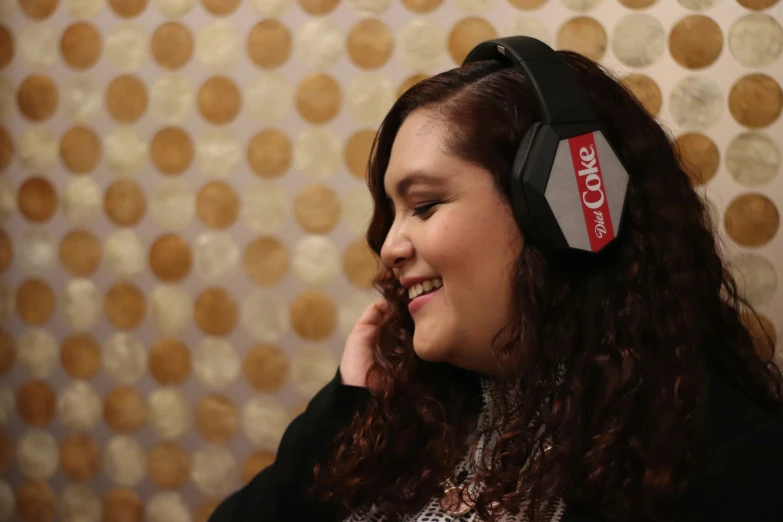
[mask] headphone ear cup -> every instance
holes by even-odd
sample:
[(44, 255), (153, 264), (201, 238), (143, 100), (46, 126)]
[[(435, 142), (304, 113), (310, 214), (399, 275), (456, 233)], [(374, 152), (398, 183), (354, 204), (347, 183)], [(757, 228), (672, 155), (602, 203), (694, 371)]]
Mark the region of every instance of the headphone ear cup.
[(511, 176), (511, 196), (513, 209), (523, 233), (536, 233), (537, 229), (534, 224), (528, 208), (525, 196), (524, 182), (524, 172), (535, 140), (543, 126), (542, 122), (536, 122), (528, 128), (520, 143), (512, 165)]

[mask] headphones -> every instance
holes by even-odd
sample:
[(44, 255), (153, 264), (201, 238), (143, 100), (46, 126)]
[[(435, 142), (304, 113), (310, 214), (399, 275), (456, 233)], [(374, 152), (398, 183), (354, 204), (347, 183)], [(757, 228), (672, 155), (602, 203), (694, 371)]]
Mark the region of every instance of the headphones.
[(536, 94), (544, 121), (534, 122), (521, 141), (512, 166), (512, 207), (524, 233), (531, 236), (535, 243), (548, 252), (580, 252), (597, 253), (604, 250), (619, 234), (626, 196), (628, 173), (616, 153), (603, 134), (594, 109), (570, 68), (551, 47), (536, 39), (524, 36), (512, 36), (484, 41), (474, 47), (463, 62), (463, 66), (476, 61), (489, 60), (508, 61), (529, 80)]

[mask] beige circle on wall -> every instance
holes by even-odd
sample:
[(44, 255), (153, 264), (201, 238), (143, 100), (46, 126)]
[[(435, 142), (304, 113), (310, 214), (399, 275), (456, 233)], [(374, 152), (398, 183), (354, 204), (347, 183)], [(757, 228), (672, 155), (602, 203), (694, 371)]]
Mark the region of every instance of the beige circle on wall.
[(720, 85), (713, 79), (708, 77), (691, 75), (685, 77), (675, 84), (669, 95), (669, 110), (677, 124), (687, 131), (704, 131), (717, 123), (723, 113), (724, 99)]
[(247, 161), (252, 170), (262, 178), (274, 178), (282, 176), (290, 167), (292, 160), (292, 146), (286, 134), (275, 128), (269, 128), (259, 132), (252, 137), (248, 145), (247, 154)]
[(63, 237), (59, 249), (59, 257), (63, 267), (67, 270), (70, 275), (78, 277), (88, 276), (94, 273), (100, 265), (102, 257), (102, 248), (101, 244), (95, 236), (89, 230), (81, 229), (71, 231)]
[(220, 336), (229, 334), (235, 328), (238, 318), (238, 306), (234, 297), (228, 290), (218, 287), (206, 288), (197, 298), (195, 304), (195, 320), (201, 330), (208, 335)]
[(192, 191), (191, 185), (182, 179), (162, 179), (150, 198), (150, 212), (154, 222), (163, 230), (182, 230), (191, 222), (195, 214), (196, 202), (196, 196)]
[(60, 492), (59, 509), (63, 521), (73, 522), (77, 520), (82, 520), (86, 522), (98, 522), (101, 516), (101, 509), (100, 500), (98, 496), (92, 488), (84, 484), (66, 484)]
[(216, 178), (226, 178), (236, 167), (242, 158), (242, 151), (236, 135), (227, 129), (215, 128), (206, 131), (199, 137), (196, 146), (196, 160), (202, 172)]
[[(363, 129), (353, 133), (349, 138), (345, 146), (344, 153), (344, 161), (350, 173), (356, 178), (362, 180), (366, 180), (368, 163), (376, 133), (371, 129)], [(415, 84), (418, 80), (413, 81)]]
[(30, 170), (42, 170), (50, 168), (56, 163), (57, 157), (57, 143), (52, 132), (48, 128), (35, 126), (27, 128), (20, 133), (17, 142), (17, 158), (22, 166)]
[(250, 31), (247, 39), (246, 50), (251, 60), (260, 67), (267, 69), (274, 69), (286, 63), (291, 56), (293, 39), (290, 31), (286, 25), (275, 19), (266, 19), (257, 23)]
[(143, 116), (147, 109), (148, 105), (148, 95), (144, 83), (138, 78), (132, 75), (122, 75), (117, 77), (109, 83), (106, 93), (106, 108), (115, 120), (122, 123), (133, 123)]
[(146, 32), (138, 25), (134, 23), (126, 23), (115, 27), (110, 30), (106, 36), (104, 47), (105, 47), (105, 56), (111, 63), (121, 71), (134, 71), (139, 69), (147, 59), (149, 51), (148, 36)]
[(60, 153), (62, 161), (69, 170), (74, 173), (88, 173), (94, 170), (100, 161), (102, 153), (102, 143), (99, 137), (91, 128), (83, 126), (73, 126), (62, 136), (60, 144)]
[(109, 166), (119, 175), (130, 175), (139, 169), (146, 159), (147, 151), (147, 145), (146, 141), (142, 139), (139, 133), (134, 127), (126, 126), (116, 128), (105, 136), (104, 141), (104, 146), (106, 161)]
[(73, 380), (65, 389), (60, 391), (58, 399), (58, 408), (60, 420), (65, 427), (72, 431), (81, 432), (88, 432), (95, 428), (102, 416), (102, 398), (86, 380)]
[(195, 6), (195, 0), (155, 0), (155, 3), (160, 12), (165, 16), (172, 18), (177, 18), (186, 15)]
[(189, 427), (192, 421), (192, 414), (189, 402), (176, 387), (165, 387), (153, 390), (148, 397), (149, 423), (159, 437), (163, 440), (173, 440), (182, 435)]
[(285, 245), (276, 238), (267, 236), (257, 238), (247, 245), (243, 258), (243, 264), (245, 272), (254, 283), (265, 286), (271, 286), (277, 283), (287, 274), (289, 267), (289, 256)]
[(138, 236), (132, 228), (122, 228), (109, 234), (105, 242), (105, 259), (112, 275), (121, 278), (130, 278), (141, 273), (146, 267), (146, 259), (145, 250)]
[(36, 427), (46, 427), (54, 418), (57, 410), (55, 393), (47, 383), (41, 380), (30, 380), (21, 385), (17, 390), (16, 401), (16, 408), (20, 418), (28, 425)]
[(233, 13), (238, 7), (240, 3), (240, 0), (201, 0), (201, 2), (206, 11), (215, 16), (223, 17)]
[(119, 486), (134, 487), (140, 483), (146, 474), (146, 460), (144, 452), (138, 440), (130, 436), (124, 435), (116, 435), (109, 440), (105, 448), (104, 473)]
[(222, 69), (231, 67), (236, 64), (241, 54), (241, 44), (236, 27), (230, 21), (218, 19), (209, 22), (200, 29), (196, 37), (196, 56), (202, 64), (214, 69)]
[(56, 246), (51, 233), (44, 226), (26, 229), (17, 241), (18, 253), (17, 259), (20, 266), (29, 273), (34, 274), (40, 274), (44, 273), (51, 268), (54, 263), (56, 255)]
[(195, 271), (201, 280), (210, 283), (216, 283), (224, 280), (234, 273), (239, 263), (240, 251), (231, 234), (224, 232), (204, 232), (196, 237), (194, 244)]
[(26, 330), (20, 334), (17, 340), (18, 346), (18, 362), (27, 372), (31, 376), (38, 379), (45, 379), (49, 377), (56, 366), (57, 358), (57, 342), (54, 336), (46, 330), (41, 328), (32, 328)]
[(736, 135), (728, 145), (726, 151), (726, 165), (727, 169), (734, 179), (743, 185), (750, 187), (760, 186), (769, 182), (776, 177), (780, 169), (781, 161), (781, 154), (780, 147), (766, 134), (755, 132), (748, 132)]
[(17, 103), (20, 111), (24, 116), (33, 121), (43, 121), (53, 116), (56, 111), (58, 106), (59, 98), (57, 86), (52, 79), (45, 75), (41, 74), (33, 74), (26, 77), (21, 83), (17, 91)]
[(338, 360), (327, 345), (315, 344), (305, 344), (297, 350), (292, 360), (292, 377), (299, 391), (307, 397), (312, 397), (334, 378), (338, 364)]
[(184, 75), (159, 76), (152, 87), (150, 98), (150, 108), (154, 115), (160, 120), (167, 123), (178, 123), (187, 116), (193, 107), (195, 96), (191, 82)]
[(241, 362), (235, 348), (231, 342), (224, 337), (206, 337), (201, 340), (196, 347), (194, 354), (194, 373), (199, 382), (208, 388), (215, 389), (225, 388), (235, 382), (241, 370)]
[(290, 328), (290, 320), (286, 301), (278, 291), (270, 289), (261, 288), (254, 290), (243, 299), (241, 309), (241, 321), (243, 329), (256, 341), (262, 343), (276, 343)]
[(347, 36), (346, 42), (348, 53), (352, 61), (358, 66), (365, 69), (376, 69), (387, 63), (394, 51), (394, 35), (391, 29), (383, 22), (377, 19), (369, 18), (359, 21), (353, 26)]
[(102, 52), (102, 44), (101, 35), (98, 29), (93, 25), (87, 22), (77, 22), (67, 27), (63, 33), (60, 42), (60, 52), (65, 62), (71, 67), (75, 69), (87, 69), (92, 67), (98, 60)]
[(104, 197), (104, 210), (109, 219), (118, 225), (127, 227), (136, 225), (142, 218), (146, 210), (146, 202), (144, 192), (142, 188), (135, 180), (127, 179), (120, 179), (111, 184), (107, 190)]
[(715, 62), (720, 55), (723, 47), (723, 35), (721, 29), (713, 19), (702, 15), (691, 15), (679, 20), (672, 29), (669, 36), (669, 46), (672, 57), (680, 65), (689, 69), (700, 69), (708, 66)]
[(91, 18), (98, 14), (104, 7), (104, 0), (64, 0), (65, 9), (75, 18)]
[(190, 273), (193, 262), (193, 257), (191, 249), (187, 239), (177, 234), (170, 233), (162, 235), (156, 239), (150, 248), (149, 257), (149, 264), (152, 271), (160, 280), (168, 282), (176, 282), (182, 280)]
[(45, 281), (40, 279), (27, 279), (17, 289), (14, 305), (18, 314), (25, 323), (32, 325), (41, 325), (48, 321), (55, 309), (55, 295), (49, 284)]
[(162, 67), (169, 70), (176, 70), (182, 67), (188, 63), (192, 57), (194, 50), (194, 39), (188, 27), (176, 21), (169, 21), (157, 27), (152, 36), (150, 43), (150, 51), (155, 61)]
[(87, 482), (95, 478), (100, 470), (102, 461), (101, 450), (92, 438), (88, 434), (72, 433), (61, 443), (59, 448), (60, 464), (65, 474), (72, 480), (79, 482)]
[(234, 120), (238, 114), (242, 104), (241, 92), (233, 80), (224, 76), (214, 76), (207, 79), (200, 87), (197, 98), (199, 110), (202, 116), (209, 122), (218, 125), (222, 125), (230, 122)]
[(289, 112), (293, 104), (293, 88), (286, 78), (280, 72), (270, 71), (264, 73), (249, 85), (246, 92), (247, 108), (253, 117), (265, 122), (276, 122), (282, 120)]
[(424, 14), (429, 13), (439, 8), (443, 1), (444, 0), (402, 0), (403, 5), (411, 11), (418, 14)]
[(27, 480), (16, 490), (16, 500), (17, 512), (23, 522), (49, 522), (53, 520), (57, 511), (56, 499), (53, 490), (46, 482), (38, 480)]
[(347, 91), (347, 106), (355, 119), (368, 123), (380, 123), (394, 103), (395, 89), (389, 77), (382, 73), (364, 73), (354, 78)]
[(97, 286), (92, 280), (84, 278), (76, 278), (67, 282), (62, 296), (61, 314), (72, 331), (88, 331), (95, 327), (99, 320), (101, 311), (100, 296)]
[(323, 235), (308, 235), (301, 239), (296, 245), (293, 252), (293, 260), (292, 267), (299, 280), (310, 286), (322, 286), (327, 284), (335, 278), (340, 270), (340, 257), (338, 249), (331, 239)]
[(616, 57), (624, 64), (633, 67), (642, 67), (651, 65), (661, 58), (665, 51), (666, 42), (664, 29), (660, 21), (653, 16), (643, 13), (633, 13), (623, 17), (614, 28), (612, 38), (612, 49)]
[(321, 70), (325, 70), (335, 65), (342, 56), (345, 49), (345, 36), (341, 30), (329, 17), (315, 17), (302, 24), (297, 30), (294, 49), (297, 60), (303, 63), (306, 67)]
[(101, 93), (95, 81), (91, 78), (87, 76), (76, 76), (63, 81), (61, 90), (62, 94), (63, 110), (65, 115), (75, 122), (85, 122), (93, 118), (102, 108), (102, 104)]
[(196, 408), (195, 415), (196, 427), (204, 440), (217, 444), (227, 443), (235, 434), (239, 427), (239, 412), (232, 400), (224, 395), (213, 393), (201, 398)]
[(151, 376), (161, 385), (175, 385), (182, 384), (190, 374), (192, 365), (190, 352), (188, 348), (181, 340), (171, 337), (167, 337), (158, 340), (151, 346), (148, 357), (148, 365)]
[(22, 0), (18, 2), (21, 10), (27, 17), (34, 19), (44, 19), (49, 17), (56, 9), (58, 4), (58, 0), (42, 0), (32, 1)]
[(311, 123), (320, 124), (327, 123), (336, 117), (342, 107), (342, 92), (339, 84), (332, 76), (322, 73), (315, 73), (307, 76), (301, 81), (296, 90), (295, 100), (297, 108), (302, 118)]
[(367, 230), (373, 214), (374, 208), (374, 203), (371, 195), (367, 187), (363, 185), (358, 185), (346, 195), (343, 214), (345, 223), (351, 232), (359, 236), (363, 236)]
[(685, 171), (693, 185), (697, 186), (705, 184), (713, 178), (717, 172), (720, 162), (720, 156), (719, 151), (715, 143), (706, 135), (699, 133), (686, 133), (676, 138), (675, 143), (684, 162)]
[(399, 33), (397, 47), (399, 59), (407, 67), (420, 73), (429, 73), (433, 68), (437, 67), (447, 50), (447, 36), (445, 30), (439, 25), (427, 19), (418, 18), (408, 21)]
[(331, 297), (326, 293), (316, 290), (309, 290), (298, 295), (290, 305), (290, 317), (291, 325), (296, 333), (304, 339), (314, 341), (324, 340), (335, 330), (337, 319), (337, 308)]
[(314, 16), (321, 16), (332, 12), (336, 8), (340, 1), (341, 0), (298, 0), (300, 7), (307, 13)]
[(57, 197), (56, 188), (46, 178), (40, 177), (31, 177), (24, 182), (19, 189), (17, 200), (19, 210), (26, 219), (33, 222), (40, 223), (47, 221), (52, 217), (57, 208)]
[(735, 197), (729, 204), (724, 215), (724, 223), (728, 236), (740, 245), (748, 247), (757, 247), (767, 244), (777, 233), (780, 223), (780, 215), (775, 203), (766, 196), (758, 193), (748, 193)]
[(173, 492), (159, 492), (152, 495), (146, 502), (146, 518), (147, 522), (191, 522), (192, 519), (187, 506), (179, 493)]
[(189, 167), (193, 160), (194, 148), (190, 135), (183, 129), (179, 127), (164, 127), (157, 132), (153, 137), (150, 149), (150, 155), (153, 163), (159, 170), (165, 174), (180, 174)]
[(651, 77), (644, 74), (636, 73), (627, 75), (622, 78), (621, 82), (639, 101), (648, 113), (654, 117), (659, 114), (662, 104), (662, 93), (659, 86)]
[(255, 390), (265, 393), (274, 393), (280, 390), (285, 384), (289, 377), (290, 369), (288, 358), (279, 346), (271, 344), (259, 344), (254, 346), (246, 353), (243, 363), (243, 373), (246, 380)]
[(448, 49), (451, 57), (455, 64), (461, 65), (467, 55), (474, 46), (483, 41), (497, 37), (497, 32), (490, 22), (483, 18), (479, 17), (468, 17), (460, 20), (452, 27), (448, 37)]
[(18, 42), (19, 54), (28, 65), (44, 68), (52, 66), (58, 60), (58, 33), (55, 32), (51, 24), (48, 22), (35, 22), (25, 25), (18, 33)]
[(285, 191), (272, 180), (265, 180), (253, 185), (243, 193), (242, 215), (245, 225), (254, 232), (258, 234), (272, 234), (280, 231), (290, 214), (290, 209), (288, 197)]
[(237, 193), (231, 185), (223, 181), (214, 181), (206, 184), (201, 188), (197, 196), (196, 203), (196, 214), (205, 226), (214, 229), (225, 229), (229, 227), (236, 221), (239, 211), (240, 201)]
[(118, 282), (111, 286), (105, 295), (104, 300), (104, 313), (111, 324), (116, 328), (122, 330), (129, 330), (135, 328), (142, 323), (146, 314), (146, 303), (145, 298), (141, 290), (135, 284), (128, 282)]
[(87, 380), (96, 375), (100, 368), (101, 364), (101, 357), (100, 348), (96, 340), (91, 334), (85, 333), (80, 333), (69, 336), (62, 342), (60, 356), (60, 360), (63, 367), (68, 374), (75, 379), (82, 379)]
[(730, 259), (729, 267), (737, 282), (740, 295), (744, 296), (753, 307), (760, 307), (769, 303), (777, 291), (777, 276), (774, 265), (765, 257), (751, 252), (743, 252)]
[(131, 434), (137, 432), (147, 420), (147, 410), (145, 402), (136, 390), (130, 387), (122, 386), (113, 389), (107, 394), (104, 400), (104, 418), (109, 426), (115, 433), (126, 434)]
[(343, 254), (343, 270), (348, 279), (356, 286), (363, 288), (371, 288), (373, 280), (379, 269), (378, 258), (363, 238), (352, 241), (346, 248)]
[(773, 63), (780, 56), (783, 49), (783, 29), (779, 21), (768, 14), (762, 13), (749, 13), (735, 21), (729, 31), (728, 45), (732, 54), (737, 61), (748, 67), (764, 67)]
[[(109, 336), (105, 343), (103, 356), (105, 372), (115, 381), (121, 385), (131, 386), (144, 376), (147, 366), (147, 355), (143, 342), (134, 335), (127, 332), (117, 331)], [(129, 315), (137, 315), (133, 310)]]
[(248, 454), (243, 463), (242, 470), (242, 478), (245, 483), (249, 482), (254, 477), (260, 472), (272, 464), (276, 457), (275, 453), (263, 450), (258, 450)]
[(559, 29), (556, 40), (556, 48), (559, 50), (569, 50), (577, 52), (595, 61), (600, 61), (603, 57), (605, 53), (607, 45), (607, 35), (605, 30), (601, 24), (596, 19), (585, 16), (579, 16), (570, 19), (564, 24)]
[(9, 333), (4, 330), (0, 330), (0, 375), (5, 375), (10, 371), (16, 361), (16, 351), (14, 338)]
[(119, 16), (123, 18), (134, 18), (143, 12), (146, 8), (148, 6), (149, 0), (108, 0), (109, 5), (114, 12)]
[(771, 77), (762, 73), (755, 73), (744, 76), (733, 85), (729, 94), (729, 110), (736, 121), (742, 125), (752, 128), (758, 128), (768, 126), (778, 118), (783, 108), (783, 92), (779, 84)]
[(257, 395), (245, 402), (242, 413), (242, 428), (245, 436), (255, 447), (270, 451), (276, 451), (282, 436), (291, 420), (279, 397), (272, 395)]
[(115, 488), (108, 491), (104, 496), (102, 500), (102, 522), (142, 522), (144, 519), (144, 505), (135, 493), (129, 489), (119, 488)]
[(163, 284), (155, 287), (151, 297), (151, 315), (157, 331), (164, 335), (174, 335), (178, 334), (193, 321), (193, 303), (190, 294), (184, 289), (176, 285)]
[(381, 15), (388, 10), (392, 3), (392, 0), (345, 0), (349, 7), (358, 13), (360, 16), (365, 17)]
[(57, 442), (51, 434), (43, 430), (37, 429), (27, 429), (19, 437), (17, 443), (17, 460), (19, 470), (23, 476), (33, 479), (45, 480), (51, 478), (58, 468), (58, 453)]
[(151, 480), (158, 486), (165, 489), (178, 489), (186, 484), (189, 478), (191, 467), (191, 460), (189, 455), (179, 443), (163, 441), (152, 447), (147, 456), (147, 466)]
[(294, 154), (294, 166), (297, 170), (302, 171), (311, 177), (317, 179), (324, 179), (333, 175), (342, 164), (342, 159), (340, 153), (340, 141), (334, 131), (327, 127), (309, 127), (300, 132), (296, 139)]
[(341, 204), (339, 196), (328, 184), (310, 184), (302, 189), (297, 195), (294, 204), (294, 211), (297, 221), (302, 228), (308, 232), (318, 234), (326, 233), (333, 229), (340, 219), (341, 211)]
[(739, 4), (748, 9), (755, 10), (764, 10), (776, 4), (780, 0), (737, 0)]
[[(200, 491), (208, 495), (219, 496), (225, 495), (235, 488), (238, 476), (238, 470), (235, 458), (227, 448), (216, 445), (208, 444), (195, 451), (193, 458), (193, 467), (191, 473), (191, 478)], [(187, 520), (190, 520), (189, 514)]]

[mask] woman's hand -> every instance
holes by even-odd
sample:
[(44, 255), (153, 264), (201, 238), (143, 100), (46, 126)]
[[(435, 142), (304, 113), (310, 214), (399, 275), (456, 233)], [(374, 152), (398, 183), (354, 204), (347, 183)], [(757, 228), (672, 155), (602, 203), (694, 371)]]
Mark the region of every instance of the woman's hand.
[(359, 318), (348, 336), (340, 364), (340, 372), (344, 384), (363, 387), (370, 389), (374, 388), (366, 382), (366, 374), (369, 368), (374, 361), (374, 352), (378, 337), (380, 323), (389, 305), (384, 297), (380, 297), (368, 306)]

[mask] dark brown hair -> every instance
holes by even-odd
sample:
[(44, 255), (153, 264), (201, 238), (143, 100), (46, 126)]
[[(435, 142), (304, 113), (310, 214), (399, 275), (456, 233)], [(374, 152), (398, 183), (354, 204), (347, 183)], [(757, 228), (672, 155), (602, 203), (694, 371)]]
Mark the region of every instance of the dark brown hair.
[[(507, 411), (498, 427), (502, 436), (493, 452), (491, 465), (479, 472), (487, 487), (476, 506), (483, 517), (494, 500), (513, 512), (529, 499), (528, 515), (536, 519), (545, 499), (560, 496), (570, 503), (600, 510), (609, 521), (655, 521), (668, 519), (691, 480), (700, 437), (703, 432), (707, 366), (766, 409), (783, 416), (780, 371), (769, 361), (762, 361), (740, 316), (751, 310), (723, 261), (706, 205), (692, 187), (684, 165), (670, 137), (621, 84), (597, 64), (577, 54), (561, 51), (561, 56), (587, 91), (609, 140), (631, 173), (623, 233), (613, 248), (596, 260), (552, 258), (527, 241), (518, 259), (514, 279), (516, 322), (500, 332), (492, 348), (502, 370), (497, 378)], [(381, 325), (376, 364), (370, 370), (382, 383), (364, 410), (341, 436), (333, 460), (316, 468), (316, 490), (340, 504), (343, 513), (366, 509), (372, 500), (391, 518), (424, 506), (457, 463), (478, 408), (470, 372), (418, 359), (411, 346), (413, 323), (408, 311), (406, 293), (389, 269), (378, 276), (377, 285), (391, 305)], [(395, 136), (404, 119), (415, 110), (427, 110), (450, 128), (449, 152), (490, 172), (500, 193), (509, 201), (510, 168), (520, 140), (539, 114), (531, 84), (518, 72), (500, 63), (483, 62), (450, 70), (416, 84), (399, 98), (381, 125), (369, 165), (368, 184), (376, 205), (366, 239), (378, 255), (394, 218), (382, 185)], [(548, 438), (555, 446), (542, 456), (540, 443)], [(523, 466), (533, 454), (540, 465)]]

